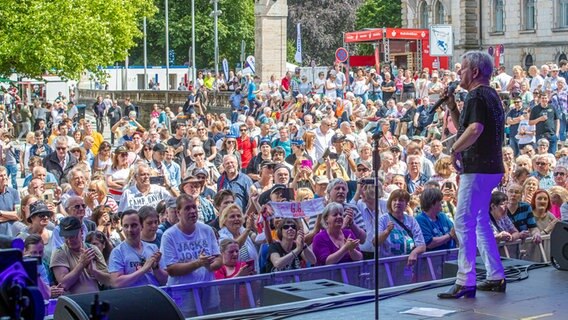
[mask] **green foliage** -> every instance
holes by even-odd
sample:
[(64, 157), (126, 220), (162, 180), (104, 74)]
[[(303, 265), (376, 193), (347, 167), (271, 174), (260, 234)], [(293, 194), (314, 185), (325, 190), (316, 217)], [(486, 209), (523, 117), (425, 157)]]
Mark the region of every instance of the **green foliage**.
[(401, 26), (402, 22), (401, 5), (401, 1), (383, 0), (366, 0), (359, 8), (356, 13), (355, 26), (358, 31), (367, 28), (375, 28), (390, 27), (395, 28)]
[[(222, 13), (218, 19), (219, 54), (220, 62), (225, 58), (228, 60), (231, 70), (240, 60), (241, 41), (245, 40), (246, 46), (245, 55), (254, 55), (254, 2), (250, 0), (220, 0), (218, 6)], [(171, 65), (183, 65), (189, 61), (189, 52), (192, 42), (191, 0), (169, 0), (169, 48), (175, 52), (175, 59)], [(196, 64), (199, 69), (208, 68), (214, 68), (214, 18), (209, 16), (214, 7), (209, 1), (195, 0), (195, 10)], [(148, 23), (147, 29), (148, 65), (165, 65), (166, 60), (165, 43), (165, 7), (164, 0), (157, 0), (156, 5), (159, 11)], [(137, 47), (130, 51), (130, 64), (143, 65), (143, 39), (138, 39)], [(139, 27), (142, 31), (142, 23)]]
[(295, 40), (289, 39), (287, 39), (287, 48), (286, 61), (290, 63), (298, 65), (297, 64), (296, 60), (295, 62), (296, 44), (296, 38), (293, 39)]
[[(400, 27), (402, 22), (401, 5), (401, 1), (383, 0), (366, 0), (357, 11), (356, 15), (355, 24), (356, 30), (360, 30), (368, 28)], [(373, 54), (373, 45), (361, 44), (356, 46), (356, 54), (369, 55)]]
[(135, 44), (133, 40), (141, 35), (138, 25), (144, 15), (151, 16), (156, 11), (150, 0), (3, 0), (0, 14), (0, 75), (6, 75), (16, 72), (23, 75), (35, 77), (48, 73), (55, 74), (69, 78), (78, 79), (85, 70), (96, 71), (99, 66), (111, 65), (116, 61), (125, 59), (128, 50)]

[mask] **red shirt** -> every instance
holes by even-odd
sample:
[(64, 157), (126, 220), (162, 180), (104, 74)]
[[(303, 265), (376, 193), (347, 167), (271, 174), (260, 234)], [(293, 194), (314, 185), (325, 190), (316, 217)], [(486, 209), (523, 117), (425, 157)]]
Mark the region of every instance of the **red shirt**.
[(286, 77), (284, 77), (281, 81), (281, 86), (287, 91), (289, 91), (290, 87), (290, 79), (289, 79)]
[(256, 141), (250, 137), (247, 136), (247, 137), (243, 139), (242, 137), (237, 138), (237, 150), (241, 151), (241, 159), (242, 169), (243, 169), (247, 168), (248, 164), (251, 160), (253, 157), (253, 150), (257, 148), (256, 143)]

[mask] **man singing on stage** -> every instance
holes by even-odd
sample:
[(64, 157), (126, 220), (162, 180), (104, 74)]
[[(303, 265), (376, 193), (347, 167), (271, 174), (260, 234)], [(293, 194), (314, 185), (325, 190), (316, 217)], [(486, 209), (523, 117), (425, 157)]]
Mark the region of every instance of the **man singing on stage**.
[[(498, 94), (489, 84), (493, 68), (492, 57), (485, 52), (472, 51), (464, 54), (462, 58), (462, 67), (459, 73), (461, 79), (460, 86), (468, 92), (463, 110), (459, 112), (452, 93), (447, 96), (447, 106), (455, 123), (459, 123), (458, 138), (450, 150), (454, 166), (460, 174), (457, 211), (455, 217), (455, 228), (459, 244), (458, 269), (456, 281), (448, 292), (437, 294), (440, 299), (456, 299), (464, 296), (470, 298), (475, 297), (476, 290), (504, 292), (506, 288), (504, 271), (495, 239), (490, 226), (489, 208), (491, 193), (501, 180), (504, 172), (504, 168), (501, 149), (503, 145), (504, 133), (504, 113)], [(477, 248), (485, 264), (487, 272), (486, 280), (476, 285), (476, 274), (475, 265)]]

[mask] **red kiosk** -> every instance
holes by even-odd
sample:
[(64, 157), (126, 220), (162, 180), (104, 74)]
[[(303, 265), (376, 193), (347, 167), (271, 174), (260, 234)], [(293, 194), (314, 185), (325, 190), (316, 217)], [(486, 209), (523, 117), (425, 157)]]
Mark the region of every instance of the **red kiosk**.
[(349, 66), (373, 66), (382, 63), (389, 63), (393, 62), (399, 68), (408, 69), (412, 71), (419, 71), (426, 67), (432, 70), (441, 68), (445, 69), (449, 69), (449, 58), (430, 56), (429, 37), (429, 29), (382, 28), (350, 32), (344, 34), (344, 47), (349, 48), (349, 44), (371, 44), (375, 46), (375, 56), (350, 56), (349, 61)]

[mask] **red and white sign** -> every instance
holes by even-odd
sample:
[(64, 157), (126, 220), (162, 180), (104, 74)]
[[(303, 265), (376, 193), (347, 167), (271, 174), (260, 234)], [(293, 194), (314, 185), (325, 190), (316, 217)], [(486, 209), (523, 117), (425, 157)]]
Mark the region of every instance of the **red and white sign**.
[(358, 31), (345, 33), (344, 40), (345, 43), (361, 42), (374, 41), (379, 40), (383, 38), (383, 29), (376, 29), (372, 30)]
[(423, 40), (429, 37), (429, 30), (425, 29), (413, 29), (393, 28), (386, 28), (386, 38), (391, 39), (410, 39)]

